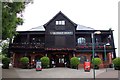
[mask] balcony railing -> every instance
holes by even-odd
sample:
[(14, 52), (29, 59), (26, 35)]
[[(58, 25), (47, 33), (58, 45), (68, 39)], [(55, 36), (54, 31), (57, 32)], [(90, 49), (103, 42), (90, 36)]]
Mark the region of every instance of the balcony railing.
[(11, 45), (10, 43), (10, 48), (16, 48), (29, 49), (44, 49), (44, 43), (12, 43)]
[[(77, 44), (76, 49), (90, 49), (91, 51), (92, 47), (92, 43), (86, 43), (84, 44)], [(104, 49), (104, 45), (107, 43), (95, 43), (94, 45), (95, 49), (102, 49), (103, 50)], [(106, 49), (111, 49), (114, 48), (110, 45), (106, 45)]]
[[(10, 49), (45, 49), (45, 44), (43, 43), (14, 43), (10, 44)], [(87, 43), (83, 44), (78, 44), (76, 45), (76, 49), (77, 49), (80, 50), (78, 49), (87, 50), (92, 50), (92, 43)], [(104, 50), (104, 45), (107, 43), (95, 43), (94, 45), (96, 50), (97, 49), (100, 50), (98, 49)], [(106, 45), (106, 49), (112, 49), (114, 48), (110, 45)]]

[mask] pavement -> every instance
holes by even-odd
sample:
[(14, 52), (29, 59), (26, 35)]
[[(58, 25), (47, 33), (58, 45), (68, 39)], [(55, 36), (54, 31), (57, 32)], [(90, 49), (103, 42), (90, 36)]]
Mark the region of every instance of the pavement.
[[(77, 70), (78, 69), (64, 68), (59, 67), (55, 68), (52, 68), (44, 69), (41, 71), (37, 71), (34, 69), (23, 69), (10, 67), (10, 69), (2, 69), (2, 78), (93, 78), (93, 70), (92, 68), (90, 72), (84, 72), (84, 68), (83, 70), (82, 68)], [(106, 69), (103, 69), (95, 70), (96, 75), (94, 76), (97, 78), (118, 78), (118, 72), (120, 71), (116, 70), (112, 69), (114, 68), (107, 68), (107, 72), (106, 73)]]

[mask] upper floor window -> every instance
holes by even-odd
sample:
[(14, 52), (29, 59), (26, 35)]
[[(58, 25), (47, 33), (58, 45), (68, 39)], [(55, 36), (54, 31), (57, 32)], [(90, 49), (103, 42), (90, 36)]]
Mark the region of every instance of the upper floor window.
[(40, 43), (41, 41), (42, 40), (38, 37), (39, 38), (34, 37), (32, 38), (31, 39), (31, 43)]
[(65, 21), (63, 20), (59, 21), (56, 21), (56, 25), (65, 25)]
[(81, 37), (77, 39), (77, 43), (79, 44), (83, 44), (86, 43), (86, 42), (85, 38)]

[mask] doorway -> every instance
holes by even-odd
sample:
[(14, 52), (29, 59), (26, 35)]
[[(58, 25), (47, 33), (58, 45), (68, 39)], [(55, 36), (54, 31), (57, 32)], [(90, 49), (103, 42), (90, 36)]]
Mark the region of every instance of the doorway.
[(59, 55), (61, 54), (57, 55), (59, 54), (55, 55), (55, 57), (56, 67), (65, 67), (65, 61), (66, 63), (65, 59), (65, 55)]
[(52, 54), (52, 57), (54, 61), (56, 67), (67, 67), (69, 64), (69, 55), (67, 54)]

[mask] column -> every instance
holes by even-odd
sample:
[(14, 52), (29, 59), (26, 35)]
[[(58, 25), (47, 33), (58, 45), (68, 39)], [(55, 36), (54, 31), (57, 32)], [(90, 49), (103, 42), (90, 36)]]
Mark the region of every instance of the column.
[[(111, 44), (114, 49), (115, 48), (114, 41), (113, 32), (110, 28), (111, 40)], [(113, 54), (114, 58), (116, 58), (116, 54), (115, 49), (113, 50)]]
[(13, 53), (13, 57), (12, 64), (14, 68), (15, 66), (15, 53)]
[(35, 56), (34, 55), (30, 55), (31, 57), (31, 63), (30, 63), (32, 68), (35, 67)]
[(112, 54), (110, 53), (108, 53), (108, 63), (111, 64), (112, 64)]

